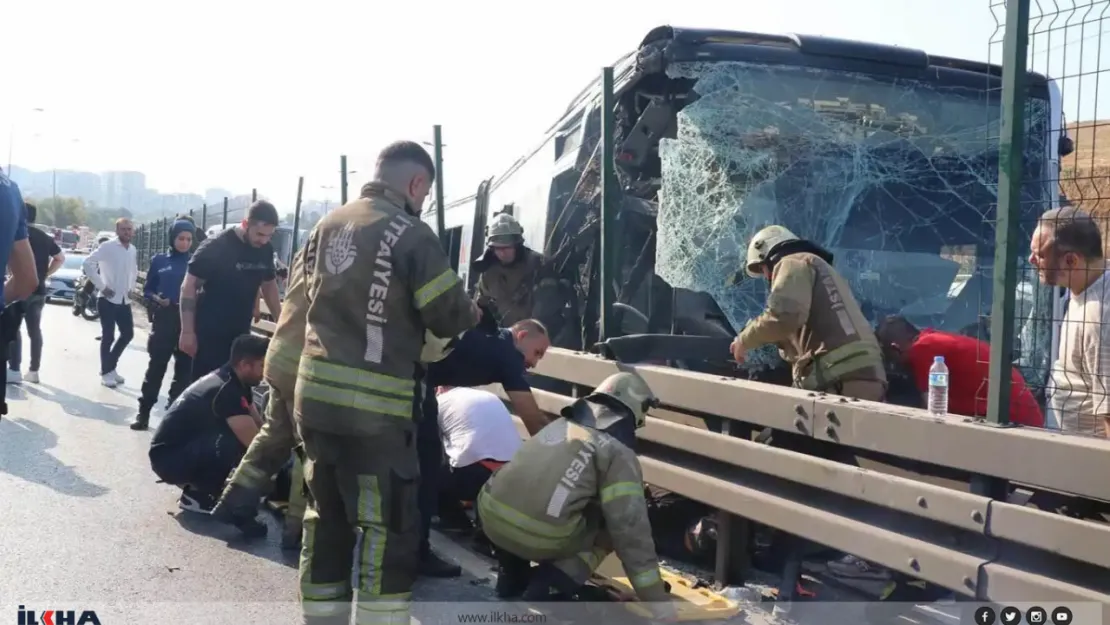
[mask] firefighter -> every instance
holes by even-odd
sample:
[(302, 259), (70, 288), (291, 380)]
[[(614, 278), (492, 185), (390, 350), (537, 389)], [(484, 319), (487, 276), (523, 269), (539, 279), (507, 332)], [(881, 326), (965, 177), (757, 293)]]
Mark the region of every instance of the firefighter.
[(524, 245), (523, 228), (513, 216), (507, 213), (498, 213), (492, 220), (487, 229), (487, 246), (482, 256), (472, 264), (479, 277), (477, 285), (479, 303), (497, 311), (497, 321), (498, 326), (507, 327), (533, 316), (534, 291), (548, 282), (554, 284), (554, 280), (543, 278), (543, 256)]
[(192, 359), (177, 348), (181, 326), (178, 304), (181, 284), (186, 274), (195, 231), (195, 226), (191, 220), (179, 219), (171, 226), (169, 234), (171, 243), (169, 251), (155, 255), (151, 260), (144, 286), (144, 301), (147, 306), (152, 329), (148, 339), (149, 362), (142, 386), (138, 414), (130, 427), (134, 430), (146, 430), (149, 424), (150, 412), (156, 402), (171, 356), (174, 361), (173, 377), (168, 395), (167, 409), (191, 381)]
[[(266, 421), (229, 480), (213, 512), (214, 517), (241, 527), (252, 528), (248, 521), (256, 517), (259, 503), (270, 489), (272, 476), (284, 467), (299, 444), (292, 418), (293, 400), (299, 358), (304, 345), (306, 301), (302, 250), (295, 258), (281, 313), (267, 350), (264, 369), (264, 378), (269, 388)], [(304, 511), (302, 450), (298, 449), (293, 461), (291, 485), (282, 538), (283, 547), (294, 548), (300, 541)]]
[(795, 386), (806, 390), (828, 392), (853, 398), (882, 401), (886, 390), (886, 376), (880, 347), (873, 331), (844, 279), (832, 266), (833, 255), (812, 242), (800, 238), (782, 226), (773, 225), (760, 230), (752, 239), (747, 250), (746, 271), (750, 277), (764, 277), (772, 282), (766, 310), (747, 324), (731, 345), (732, 356), (739, 364), (744, 362), (747, 351), (768, 344), (778, 345), (785, 360), (791, 363)]
[(417, 143), (406, 141), (388, 145), (378, 157), (374, 180), (363, 187), (359, 198), (329, 213), (314, 228), (304, 251), (306, 318), (305, 341), (295, 384), (293, 417), (304, 448), (309, 501), (305, 514), (300, 569), (300, 597), (306, 623), (348, 623), (353, 587), (359, 591), (355, 623), (408, 623), (409, 599), (417, 570), (420, 524), (417, 500), (418, 465), (414, 416), (420, 401), (414, 392), (415, 364), (421, 357), (427, 330), (437, 337), (455, 337), (478, 323), (478, 311), (450, 264), (434, 232), (418, 218), (436, 172), (431, 156)]
[[(484, 532), (495, 547), (498, 560), (497, 595), (504, 600), (521, 596), (529, 602), (575, 595), (610, 551), (615, 550), (639, 599), (656, 603), (665, 618), (669, 602), (652, 537), (640, 464), (635, 454), (636, 430), (644, 425), (646, 409), (658, 402), (645, 382), (634, 373), (621, 372), (608, 377), (589, 396), (579, 399), (562, 411), (563, 418), (557, 419), (523, 444), (510, 463), (502, 467), (486, 482), (476, 504)], [(530, 570), (530, 560), (540, 563), (534, 571)]]

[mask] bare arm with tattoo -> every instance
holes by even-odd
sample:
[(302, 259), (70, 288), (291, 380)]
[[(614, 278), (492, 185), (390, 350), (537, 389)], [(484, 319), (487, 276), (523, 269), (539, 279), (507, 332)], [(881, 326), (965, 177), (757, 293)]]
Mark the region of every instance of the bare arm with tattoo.
[(195, 322), (197, 299), (197, 292), (205, 281), (192, 274), (187, 274), (181, 287), (180, 300), (181, 331), (179, 341), (179, 349), (190, 356), (196, 356), (196, 345)]

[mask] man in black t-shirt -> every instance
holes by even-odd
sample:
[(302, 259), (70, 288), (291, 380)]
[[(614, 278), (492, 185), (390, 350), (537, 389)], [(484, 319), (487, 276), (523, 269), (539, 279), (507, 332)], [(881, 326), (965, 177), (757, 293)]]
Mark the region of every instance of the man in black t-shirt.
[[(24, 302), (24, 318), (31, 347), (30, 366), (26, 376), (21, 375), (22, 353), (22, 344), (21, 333), (17, 331), (9, 347), (7, 381), (18, 384), (25, 379), (29, 382), (39, 383), (39, 371), (43, 346), (41, 320), (47, 292), (47, 279), (62, 266), (65, 256), (52, 236), (36, 227), (29, 227), (28, 238), (33, 255), (39, 282), (38, 286)], [(28, 223), (34, 223), (37, 217), (37, 207), (26, 201), (24, 205)]]
[(271, 203), (261, 200), (251, 205), (246, 218), (239, 226), (227, 229), (202, 244), (195, 252), (189, 264), (188, 273), (182, 286), (180, 303), (182, 326), (178, 348), (193, 357), (193, 380), (198, 379), (227, 361), (230, 344), (238, 336), (250, 332), (255, 300), (260, 289), (269, 311), (276, 320), (280, 315), (280, 296), (275, 278), (274, 253), (270, 240), (278, 224), (278, 212)]
[(230, 472), (235, 469), (261, 425), (261, 418), (253, 402), (252, 387), (261, 382), (268, 339), (245, 333), (232, 342), (230, 360), (223, 366), (190, 385), (171, 405), (152, 438), (149, 453), (152, 470), (163, 481), (183, 488), (179, 504), (183, 510), (207, 513), (211, 510)]

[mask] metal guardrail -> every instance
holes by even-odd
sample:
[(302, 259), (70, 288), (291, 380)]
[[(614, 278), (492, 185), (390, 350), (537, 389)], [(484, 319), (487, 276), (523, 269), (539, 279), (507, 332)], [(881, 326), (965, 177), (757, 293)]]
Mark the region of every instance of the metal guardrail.
[[(866, 559), (902, 573), (946, 587), (966, 597), (986, 601), (1094, 601), (1110, 606), (1110, 525), (1049, 512), (969, 492), (972, 476), (985, 475), (1091, 503), (1110, 502), (1110, 481), (1105, 478), (1110, 463), (1110, 441), (1015, 427), (1000, 427), (961, 417), (935, 418), (920, 410), (656, 366), (622, 364), (597, 356), (552, 347), (534, 373), (589, 388), (617, 370), (637, 371), (660, 397), (663, 407), (650, 412), (648, 426), (640, 432), (642, 461), (647, 482), (718, 508), (721, 513), (760, 523)], [(715, 415), (738, 427), (770, 428), (861, 455), (858, 466), (681, 424), (703, 415)], [(540, 408), (553, 415), (572, 401), (571, 397), (535, 389)], [(718, 572), (727, 571), (731, 554), (726, 536), (718, 544)], [(271, 336), (276, 324), (264, 320), (253, 325), (258, 333)], [(498, 386), (491, 389), (507, 399)]]

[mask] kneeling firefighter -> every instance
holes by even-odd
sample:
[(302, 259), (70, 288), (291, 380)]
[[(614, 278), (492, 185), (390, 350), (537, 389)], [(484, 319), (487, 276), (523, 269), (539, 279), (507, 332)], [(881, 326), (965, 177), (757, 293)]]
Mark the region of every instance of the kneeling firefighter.
[[(501, 599), (521, 596), (528, 601), (541, 601), (574, 596), (609, 553), (615, 550), (640, 600), (657, 603), (660, 618), (668, 616), (671, 607), (660, 570), (649, 521), (641, 467), (635, 454), (636, 430), (645, 424), (645, 411), (658, 402), (645, 382), (633, 373), (616, 373), (605, 380), (588, 396), (576, 401), (562, 411), (563, 417), (551, 423), (522, 445), (511, 462), (499, 468), (484, 486), (478, 498), (477, 509), (484, 532), (495, 548), (498, 560), (497, 594)], [(533, 572), (529, 561), (540, 563)]]
[(279, 318), (267, 351), (264, 366), (264, 378), (269, 388), (266, 422), (251, 443), (239, 465), (231, 475), (212, 514), (217, 518), (244, 528), (254, 528), (250, 521), (256, 517), (260, 501), (270, 490), (273, 476), (288, 463), (295, 449), (288, 506), (286, 510), (282, 543), (284, 548), (294, 548), (299, 544), (305, 507), (302, 464), (303, 455), (292, 418), (293, 401), (300, 356), (305, 342), (306, 304), (302, 249), (296, 256)]
[(494, 216), (487, 229), (487, 246), (482, 256), (472, 263), (473, 270), (479, 274), (477, 288), (479, 305), (496, 310), (496, 324), (502, 327), (507, 327), (533, 316), (534, 292), (542, 286), (556, 286), (555, 279), (542, 276), (544, 259), (542, 255), (524, 245), (523, 227), (511, 214), (501, 213)]
[(846, 281), (832, 266), (833, 255), (812, 242), (800, 238), (782, 226), (773, 225), (760, 230), (752, 239), (747, 250), (746, 271), (750, 277), (763, 277), (771, 281), (766, 309), (742, 330), (730, 347), (736, 362), (743, 363), (747, 351), (768, 344), (778, 345), (785, 360), (791, 364), (795, 386), (806, 390), (828, 392), (855, 398), (880, 401), (885, 397), (886, 377), (880, 347), (871, 326), (865, 318)]

